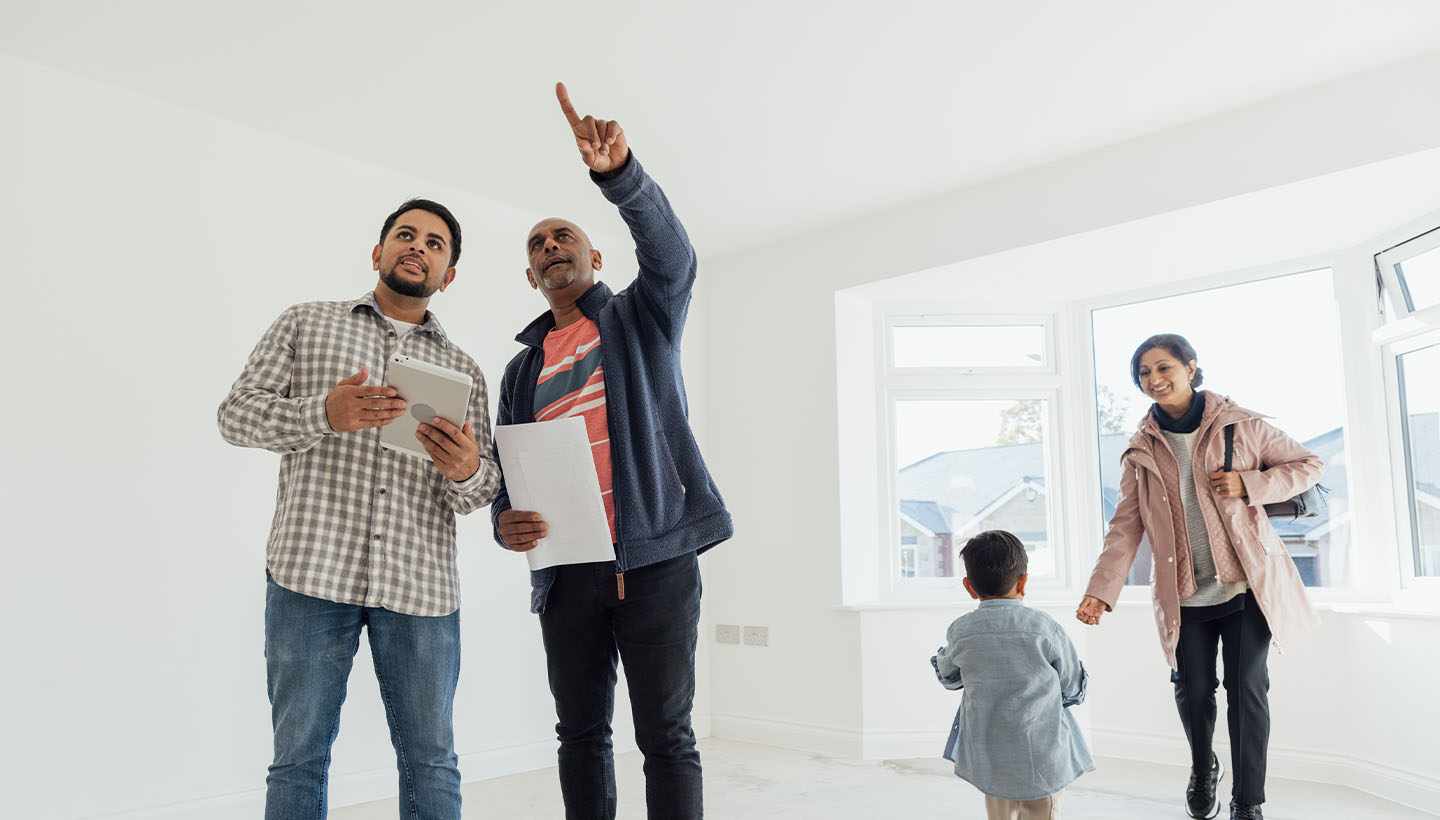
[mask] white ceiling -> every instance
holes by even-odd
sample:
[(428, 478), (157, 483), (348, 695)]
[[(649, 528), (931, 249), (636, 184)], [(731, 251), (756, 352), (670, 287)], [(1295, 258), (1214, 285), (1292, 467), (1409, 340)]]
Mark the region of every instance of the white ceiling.
[(1109, 0), (797, 2), (739, 0), (698, 5), (672, 0), (508, 3), (236, 1), (6, 2), (1, 51), (541, 213), (557, 213), (613, 231), (618, 222), (587, 184), (552, 93), (554, 80), (565, 80), (579, 109), (622, 121), (633, 146), (676, 203), (703, 257), (711, 259), (1238, 107), (1440, 48), (1440, 4), (1429, 0), (1214, 0), (1204, 3)]
[(1174, 293), (1178, 281), (1200, 290), (1221, 282), (1298, 272), (1332, 264), (1336, 254), (1358, 246), (1368, 256), (1434, 227), (1440, 195), (1440, 147), (1300, 181), (1051, 240), (848, 289), (847, 293), (878, 302), (925, 304), (1015, 303), (1015, 282), (1024, 281), (1055, 305), (1072, 300), (1116, 304)]

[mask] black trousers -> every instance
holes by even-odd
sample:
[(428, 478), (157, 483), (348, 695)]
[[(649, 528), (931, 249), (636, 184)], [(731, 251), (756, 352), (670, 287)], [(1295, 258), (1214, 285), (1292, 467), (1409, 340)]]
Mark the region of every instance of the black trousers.
[(619, 599), (614, 562), (559, 566), (547, 606), (540, 617), (551, 690), (556, 702), (559, 774), (566, 820), (610, 820), (616, 817), (617, 799), (611, 732), (618, 661), (624, 664), (637, 743), (644, 756), (647, 815), (652, 820), (699, 820), (703, 816), (701, 763), (691, 722), (695, 682), (695, 658), (702, 587), (697, 555), (691, 553), (625, 572), (625, 599)]
[(1177, 649), (1178, 670), (1171, 673), (1178, 710), (1192, 753), (1192, 765), (1195, 771), (1209, 770), (1217, 711), (1216, 693), (1219, 682), (1216, 677), (1217, 645), (1223, 662), (1223, 680), (1227, 697), (1227, 719), (1231, 748), (1232, 798), (1239, 803), (1263, 804), (1270, 723), (1268, 700), (1269, 681), (1267, 659), (1271, 638), (1270, 628), (1251, 592), (1246, 593), (1243, 607), (1213, 620), (1188, 621), (1182, 618)]

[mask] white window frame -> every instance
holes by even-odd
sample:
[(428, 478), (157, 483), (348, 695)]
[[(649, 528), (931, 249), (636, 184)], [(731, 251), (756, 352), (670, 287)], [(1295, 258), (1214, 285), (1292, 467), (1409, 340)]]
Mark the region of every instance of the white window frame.
[(1383, 290), (1397, 319), (1402, 319), (1419, 314), (1440, 314), (1440, 304), (1417, 310), (1411, 304), (1408, 287), (1396, 270), (1403, 262), (1440, 247), (1440, 225), (1424, 233), (1397, 244), (1377, 254), (1375, 258), (1377, 273), (1383, 285)]
[(1407, 432), (1408, 425), (1401, 399), (1400, 358), (1408, 353), (1440, 343), (1440, 305), (1411, 310), (1395, 265), (1440, 246), (1440, 215), (1431, 215), (1418, 230), (1413, 224), (1406, 233), (1411, 237), (1390, 246), (1373, 256), (1381, 299), (1387, 301), (1392, 311), (1388, 318), (1381, 312), (1372, 338), (1382, 360), (1390, 457), (1396, 550), (1401, 587), (1405, 594), (1430, 599), (1440, 594), (1440, 576), (1417, 576), (1415, 526), (1418, 513), (1413, 493)]
[[(849, 480), (842, 478), (842, 496), (867, 504), (841, 516), (849, 535), (842, 537), (844, 606), (929, 606), (967, 600), (956, 579), (899, 579), (899, 536), (892, 403), (897, 397), (962, 399), (1034, 397), (1050, 401), (1046, 473), (1050, 496), (1051, 541), (1055, 544), (1056, 580), (1032, 588), (1032, 600), (1067, 600), (1082, 592), (1100, 548), (1098, 465), (1092, 311), (1122, 304), (1329, 268), (1337, 302), (1345, 393), (1346, 457), (1350, 467), (1351, 563), (1344, 586), (1310, 588), (1311, 599), (1321, 604), (1390, 603), (1431, 611), (1440, 604), (1440, 577), (1416, 577), (1406, 454), (1399, 411), (1396, 356), (1426, 345), (1440, 329), (1440, 305), (1402, 314), (1382, 306), (1393, 294), (1378, 287), (1386, 280), (1378, 256), (1414, 255), (1429, 249), (1403, 245), (1417, 236), (1440, 241), (1440, 211), (1367, 240), (1310, 256), (1059, 303), (1040, 300), (1000, 304), (901, 302), (837, 299), (839, 342), (857, 339), (847, 351), (869, 376), (843, 380), (842, 401), (859, 402), (861, 427), (842, 426), (842, 438), (872, 428), (874, 447), (841, 445), (843, 467), (864, 467)], [(1044, 324), (1047, 357), (1043, 367), (979, 368), (894, 368), (891, 327), (923, 323), (980, 325)], [(1120, 600), (1148, 601), (1150, 591), (1141, 586), (1126, 586)], [(868, 322), (867, 341), (853, 335)]]
[[(1057, 334), (1062, 327), (1057, 311), (1015, 311), (1011, 308), (989, 312), (936, 310), (934, 306), (889, 305), (877, 306), (875, 331), (881, 347), (876, 358), (877, 418), (876, 442), (882, 474), (879, 517), (884, 544), (876, 552), (879, 599), (891, 602), (953, 602), (965, 596), (960, 574), (950, 578), (902, 578), (900, 574), (900, 527), (895, 405), (899, 401), (928, 400), (950, 401), (1043, 399), (1047, 410), (1044, 450), (1047, 505), (1047, 541), (1055, 556), (1055, 577), (1033, 580), (1026, 588), (1031, 597), (1068, 597), (1071, 593), (1071, 558), (1067, 533), (1064, 464), (1061, 453), (1064, 389)], [(1019, 325), (1041, 326), (1044, 337), (1044, 363), (1034, 366), (1007, 366), (897, 367), (894, 363), (894, 329), (898, 326), (1014, 326)]]
[[(1020, 376), (1053, 375), (1057, 373), (1055, 358), (1056, 345), (1053, 337), (1054, 315), (1029, 313), (1019, 314), (921, 313), (887, 313), (882, 313), (884, 340), (881, 363), (883, 371), (882, 376), (953, 377), (958, 375), (973, 376)], [(1040, 365), (1004, 366), (915, 366), (899, 367), (894, 364), (895, 340), (894, 332), (897, 327), (1010, 327), (1014, 326), (1040, 326), (1044, 335), (1043, 353), (1046, 360)]]
[(1440, 576), (1423, 576), (1416, 573), (1416, 537), (1415, 528), (1419, 511), (1414, 497), (1407, 432), (1408, 424), (1401, 396), (1400, 358), (1406, 354), (1424, 348), (1440, 344), (1440, 326), (1426, 331), (1412, 334), (1382, 346), (1386, 371), (1388, 416), (1393, 421), (1388, 425), (1391, 447), (1392, 480), (1396, 504), (1395, 514), (1396, 538), (1399, 557), (1402, 586), (1411, 589), (1428, 589), (1440, 593)]
[[(1099, 478), (1098, 420), (1093, 402), (1097, 388), (1093, 359), (1093, 315), (1095, 311), (1159, 299), (1252, 283), (1325, 269), (1331, 272), (1333, 289), (1339, 298), (1341, 289), (1338, 277), (1345, 274), (1337, 263), (1337, 254), (1333, 253), (1295, 259), (1203, 277), (1104, 295), (1078, 302), (1073, 306), (1088, 345), (1084, 359), (1086, 407), (1086, 441), (1067, 448), (1082, 446), (1088, 459), (1085, 465), (1085, 485), (1094, 487), (1083, 499), (1087, 520), (1076, 522), (1081, 544), (1085, 543), (1084, 532), (1095, 533), (1097, 548), (1082, 550), (1071, 558), (1082, 568), (1092, 566), (1099, 555), (1104, 528), (1093, 523), (1101, 517), (1102, 503)], [(1316, 602), (1351, 602), (1371, 597), (1355, 583), (1359, 550), (1352, 548), (1344, 585), (1307, 587), (1307, 592)], [(1151, 596), (1149, 584), (1127, 584), (1122, 589), (1120, 601), (1148, 601)], [(1350, 431), (1356, 422), (1348, 405), (1345, 416), (1347, 458), (1352, 445)], [(1351, 499), (1351, 540), (1356, 538), (1355, 486), (1353, 480), (1349, 489)], [(1338, 326), (1342, 351), (1347, 341), (1343, 315)], [(1343, 375), (1348, 396), (1352, 375), (1347, 371)]]

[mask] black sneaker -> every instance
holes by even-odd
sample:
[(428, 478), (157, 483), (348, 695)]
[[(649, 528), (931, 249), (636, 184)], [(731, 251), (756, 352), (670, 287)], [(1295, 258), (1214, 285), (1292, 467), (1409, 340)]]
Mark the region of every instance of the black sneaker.
[(1232, 801), (1230, 804), (1230, 816), (1231, 820), (1263, 820), (1261, 808), (1259, 804), (1243, 804)]
[[(1223, 769), (1216, 755), (1212, 751), (1212, 763), (1208, 771), (1201, 773), (1192, 772), (1186, 791), (1186, 806), (1190, 817), (1199, 820), (1208, 820), (1217, 816), (1219, 811), (1219, 804), (1217, 786), (1223, 775)], [(1235, 807), (1232, 802), (1232, 818)], [(1251, 815), (1240, 815), (1247, 818)]]

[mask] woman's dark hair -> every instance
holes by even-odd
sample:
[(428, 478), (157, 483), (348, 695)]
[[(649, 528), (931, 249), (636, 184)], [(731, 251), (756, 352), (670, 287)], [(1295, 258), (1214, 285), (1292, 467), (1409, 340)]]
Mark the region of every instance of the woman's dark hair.
[(961, 552), (966, 574), (974, 591), (982, 597), (992, 597), (1006, 594), (1015, 586), (1020, 576), (1027, 572), (1028, 560), (1023, 543), (1009, 531), (992, 530), (980, 533), (968, 540)]
[(420, 198), (413, 198), (403, 203), (387, 217), (383, 224), (380, 234), (380, 244), (384, 243), (386, 237), (400, 215), (411, 210), (420, 210), (428, 212), (440, 218), (446, 225), (451, 235), (449, 267), (457, 263), (461, 250), (461, 231), (458, 221), (446, 207), (431, 200)]
[[(1139, 371), (1141, 358), (1148, 351), (1155, 348), (1163, 348), (1185, 364), (1199, 359), (1193, 347), (1183, 336), (1176, 334), (1156, 334), (1143, 341), (1133, 354), (1130, 365), (1132, 380), (1137, 388), (1145, 392), (1140, 381)], [(1190, 381), (1191, 388), (1199, 388), (1203, 381), (1202, 371), (1198, 366)]]

